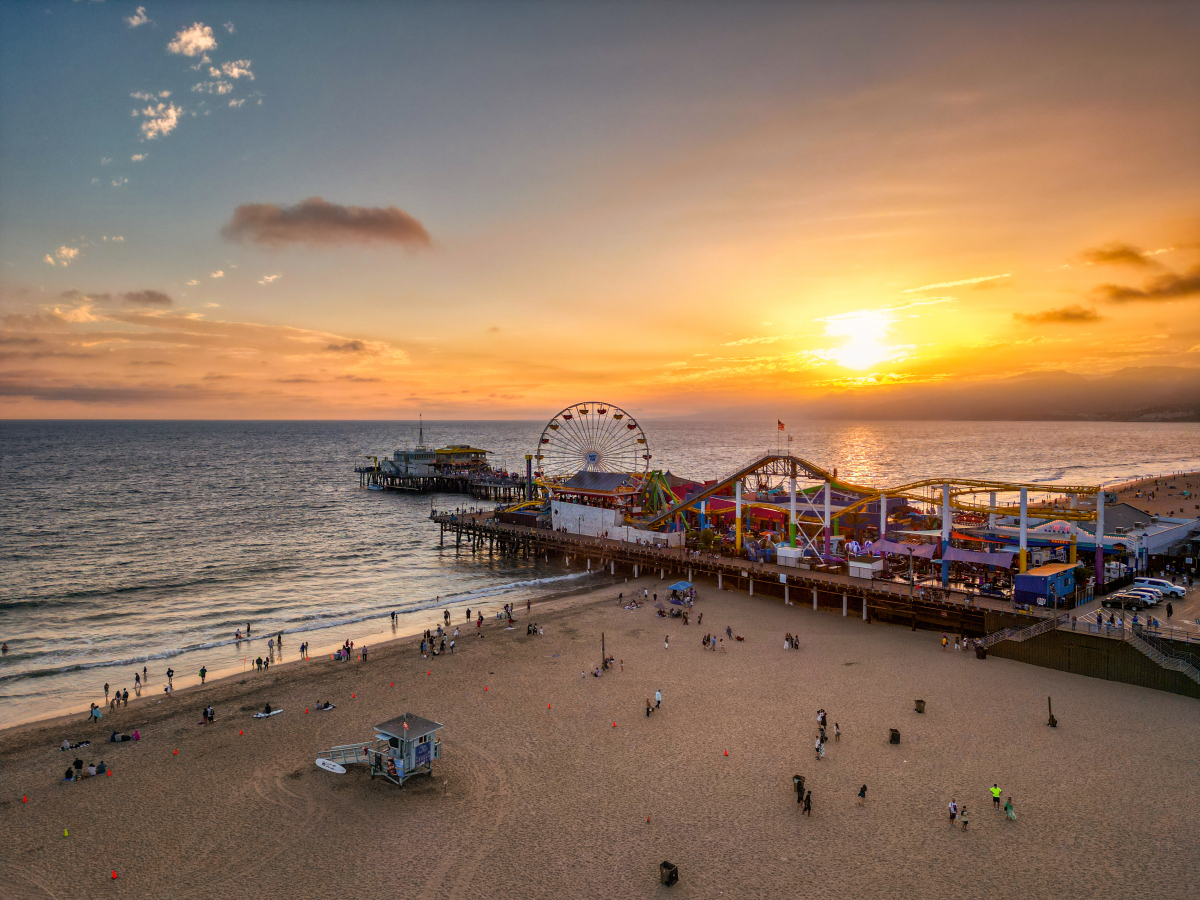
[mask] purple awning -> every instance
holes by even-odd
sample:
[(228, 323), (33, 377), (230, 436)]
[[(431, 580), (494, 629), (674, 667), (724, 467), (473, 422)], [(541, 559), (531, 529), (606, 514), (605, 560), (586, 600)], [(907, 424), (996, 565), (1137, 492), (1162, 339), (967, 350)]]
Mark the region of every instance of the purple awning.
[(947, 561), (972, 563), (1001, 568), (1011, 568), (1013, 554), (1009, 552), (988, 552), (968, 550), (950, 547), (946, 549), (942, 558)]
[(907, 544), (884, 540), (875, 542), (868, 551), (873, 554), (880, 553), (888, 553), (897, 555), (906, 556), (911, 552), (914, 557), (932, 559), (936, 548), (935, 544)]

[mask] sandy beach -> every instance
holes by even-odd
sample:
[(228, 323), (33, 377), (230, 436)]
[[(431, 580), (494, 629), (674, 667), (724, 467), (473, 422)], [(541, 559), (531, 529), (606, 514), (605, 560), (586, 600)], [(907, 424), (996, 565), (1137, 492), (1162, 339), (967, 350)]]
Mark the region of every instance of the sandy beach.
[[(1200, 827), (1191, 813), (1200, 769), (1200, 706), (1188, 698), (940, 648), (939, 637), (702, 586), (691, 626), (618, 607), (615, 586), (530, 614), (547, 633), (528, 637), (523, 609), (513, 632), (493, 623), (464, 630), (457, 654), (424, 661), (410, 640), (373, 646), (367, 663), (292, 663), (179, 691), (174, 702), (149, 698), (90, 726), (79, 715), (0, 732), (0, 897), (344, 897), (483, 898), (679, 896), (684, 897), (1184, 897), (1195, 888)], [(372, 725), (407, 711), (442, 722), (443, 757), (432, 778), (418, 778), (401, 789), (353, 768), (343, 777), (320, 772), (312, 763), (319, 749), (372, 737)], [(105, 760), (115, 774), (71, 784), (60, 781), (77, 752), (87, 762)], [(817, 763), (813, 749), (818, 707), (843, 734)], [(745, 638), (722, 653), (703, 649), (702, 636), (728, 627)], [(988, 788), (997, 782), (1016, 806), (1017, 822), (992, 809)], [(800, 815), (792, 775), (803, 774), (813, 795), (813, 817)], [(945, 807), (952, 797), (969, 809), (969, 831), (949, 827)], [(623, 667), (595, 678), (601, 636)], [(680, 882), (668, 890), (656, 877), (663, 859), (679, 865)], [(145, 735), (136, 743), (106, 744), (111, 728)], [(285, 712), (266, 721), (250, 717), (267, 701)], [(82, 751), (60, 753), (62, 739), (93, 741)], [(197, 724), (207, 703), (217, 708), (214, 726)], [(662, 692), (663, 708), (647, 719), (645, 703)], [(784, 650), (784, 632), (800, 635), (800, 650)], [(1046, 726), (1048, 694), (1061, 725)], [(855, 805), (862, 784), (869, 786), (865, 808)], [(901, 744), (888, 744), (888, 728), (900, 729)], [(924, 716), (912, 710), (917, 697), (928, 703)], [(317, 713), (321, 699), (338, 708)]]
[[(1118, 491), (1118, 502), (1127, 503), (1150, 514), (1182, 518), (1195, 518), (1200, 516), (1200, 472), (1190, 472), (1169, 476), (1158, 476), (1120, 484), (1111, 489)], [(1182, 496), (1185, 491), (1189, 493), (1189, 497)]]

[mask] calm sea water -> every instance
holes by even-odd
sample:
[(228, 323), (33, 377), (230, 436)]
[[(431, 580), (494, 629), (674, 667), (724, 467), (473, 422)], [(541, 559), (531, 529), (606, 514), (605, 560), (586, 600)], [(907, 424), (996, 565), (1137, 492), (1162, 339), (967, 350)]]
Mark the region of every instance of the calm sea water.
[[(307, 639), (318, 650), (389, 633), (391, 611), (400, 610), (400, 633), (413, 633), (440, 619), (441, 607), (494, 606), (589, 583), (590, 576), (552, 564), (474, 556), (438, 545), (438, 529), (428, 520), (431, 497), (362, 491), (352, 470), (370, 454), (386, 454), (416, 438), (411, 423), (0, 422), (0, 636), (11, 648), (0, 660), (0, 726), (102, 702), (104, 683), (132, 688), (134, 670), (149, 668), (151, 690), (159, 691), (167, 665), (190, 678), (204, 664), (212, 672), (240, 669), (244, 659), (266, 654), (267, 633), (285, 632), (285, 660)], [(1079, 484), (1200, 467), (1200, 424), (971, 423), (822, 423), (793, 429), (792, 451), (858, 482), (887, 484), (940, 474)], [(692, 477), (714, 477), (776, 444), (774, 423), (712, 424), (644, 422), (656, 465)], [(426, 423), (426, 443), (468, 442), (494, 451), (494, 461), (518, 469), (537, 442), (543, 422)], [(258, 639), (237, 644), (232, 637), (249, 620)], [(469, 497), (438, 496), (439, 509), (469, 503)]]

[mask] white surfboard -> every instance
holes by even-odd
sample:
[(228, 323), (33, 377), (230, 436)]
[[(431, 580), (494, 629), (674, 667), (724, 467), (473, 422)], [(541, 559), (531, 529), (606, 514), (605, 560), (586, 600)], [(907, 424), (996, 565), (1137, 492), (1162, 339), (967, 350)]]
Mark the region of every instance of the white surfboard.
[(254, 714), (254, 718), (265, 718), (273, 716), (282, 713), (284, 709), (274, 709), (271, 713), (259, 712)]
[(336, 774), (346, 774), (346, 769), (342, 766), (324, 758), (317, 758), (315, 762), (318, 767), (326, 771)]

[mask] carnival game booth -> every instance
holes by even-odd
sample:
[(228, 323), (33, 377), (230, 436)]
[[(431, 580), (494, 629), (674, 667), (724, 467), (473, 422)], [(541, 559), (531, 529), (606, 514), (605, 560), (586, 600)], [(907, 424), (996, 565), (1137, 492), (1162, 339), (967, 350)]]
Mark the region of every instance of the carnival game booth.
[(1076, 583), (1076, 565), (1065, 563), (1050, 563), (1026, 571), (1015, 576), (1013, 598), (1016, 602), (1021, 603), (1070, 608), (1074, 606)]
[[(409, 713), (375, 726), (375, 741), (335, 747), (319, 753), (317, 765), (327, 771), (343, 775), (345, 765), (364, 764), (368, 766), (372, 778), (379, 776), (400, 785), (413, 776), (421, 774), (432, 775), (432, 763), (440, 757), (441, 742), (436, 738), (436, 732), (442, 729), (443, 725)], [(321, 764), (326, 760), (330, 765)]]

